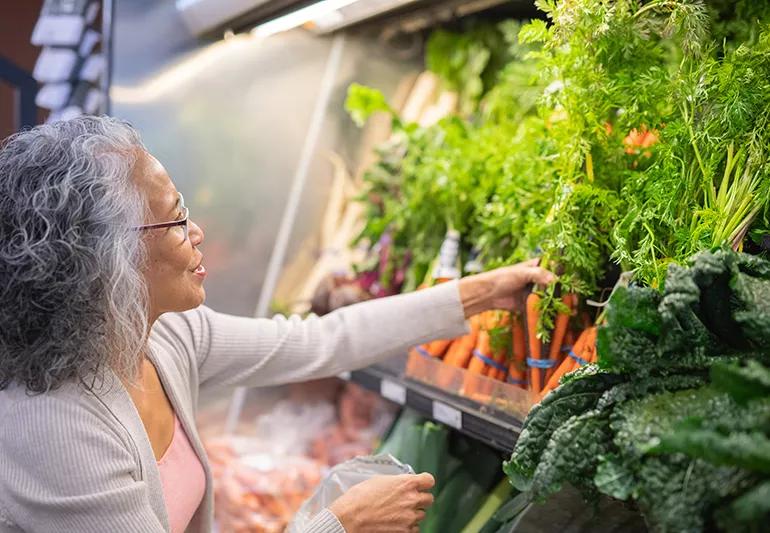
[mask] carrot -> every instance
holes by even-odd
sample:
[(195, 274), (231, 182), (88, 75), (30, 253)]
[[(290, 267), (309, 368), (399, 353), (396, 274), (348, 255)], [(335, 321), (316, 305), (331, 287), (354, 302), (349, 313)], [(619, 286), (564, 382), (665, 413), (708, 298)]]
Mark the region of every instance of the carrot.
[(474, 356), (468, 367), (469, 371), (489, 377), (495, 377), (498, 371), (502, 372), (505, 364), (508, 358), (508, 347), (504, 346), (494, 349), (492, 346), (492, 340), (490, 332), (499, 328), (506, 328), (510, 323), (510, 313), (498, 311), (489, 311), (481, 314), (481, 324), (476, 346), (474, 350)]
[(498, 328), (504, 328), (510, 324), (510, 314), (498, 311), (488, 311), (481, 314), (481, 326), (477, 340), (464, 382), (463, 395), (474, 398), (487, 398), (491, 396), (492, 390), (492, 383), (478, 378), (478, 374), (489, 379), (498, 379), (503, 380), (507, 374), (505, 365), (508, 353), (507, 345), (497, 349), (492, 348), (492, 336), (490, 332)]
[(506, 336), (504, 345), (492, 350), (494, 362), (498, 364), (492, 366), (488, 369), (487, 376), (496, 379), (504, 379), (507, 374), (508, 362), (510, 358), (510, 354), (512, 341), (511, 337), (512, 333), (511, 327), (512, 317), (510, 312), (503, 311), (496, 314), (493, 329), (502, 329)]
[(584, 348), (582, 357), (590, 363), (596, 363), (598, 356), (596, 346), (596, 340), (598, 331), (596, 327), (593, 327), (590, 335), (585, 347)]
[(444, 355), (452, 341), (452, 339), (439, 339), (427, 343), (420, 346), (426, 351), (422, 355), (428, 355), (432, 357), (441, 357)]
[(488, 366), (482, 358), (483, 357), (490, 357), (491, 353), (490, 340), (490, 336), (488, 331), (484, 329), (481, 329), (478, 334), (476, 345), (473, 351), (473, 355), (471, 358), (467, 368), (470, 373), (485, 375), (485, 371)]
[[(560, 379), (566, 374), (575, 370), (586, 363), (595, 362), (595, 347), (597, 328), (593, 326), (586, 329), (581, 333), (570, 352), (548, 381), (541, 394), (541, 398), (550, 391), (558, 387)], [(592, 351), (594, 355), (592, 360)], [(583, 364), (581, 361), (587, 361)]]
[(561, 350), (560, 360), (564, 360), (567, 356), (570, 350), (572, 350), (575, 342), (575, 333), (572, 329), (568, 329), (563, 342)]
[(480, 317), (478, 315), (471, 317), (470, 322), (471, 330), (469, 334), (455, 339), (449, 347), (444, 357), (444, 363), (453, 366), (463, 368), (467, 366), (476, 343), (480, 327)]
[(544, 397), (549, 392), (557, 387), (558, 387), (561, 377), (570, 372), (574, 369), (574, 361), (570, 358), (566, 358), (556, 369), (541, 392), (540, 398)]
[(419, 374), (418, 369), (422, 364), (419, 357), (435, 358), (439, 358), (443, 356), (452, 341), (451, 339), (440, 339), (423, 344), (412, 348), (409, 352), (409, 356), (407, 363), (406, 374), (415, 376)]
[[(533, 360), (540, 360), (542, 355), (542, 347), (540, 339), (537, 336), (537, 327), (541, 297), (537, 294), (532, 292), (527, 296), (525, 305), (528, 347), (529, 357)], [(533, 366), (529, 368), (531, 373), (530, 387), (534, 392), (539, 393), (542, 386), (542, 382), (541, 369)]]
[[(565, 375), (571, 372), (577, 368), (577, 361), (571, 356), (567, 356), (561, 363), (549, 379), (546, 385), (541, 392), (540, 398), (544, 397), (549, 392), (559, 386), (560, 379)], [(574, 355), (574, 349), (570, 351)], [(574, 346), (578, 348), (578, 343)]]
[(561, 354), (561, 350), (563, 343), (569, 324), (570, 319), (577, 301), (576, 295), (569, 293), (562, 296), (562, 303), (568, 308), (568, 312), (559, 312), (555, 320), (554, 327), (551, 337), (551, 341), (549, 353), (549, 360), (554, 361), (554, 365), (547, 370), (545, 378), (547, 382), (554, 373), (558, 361)]
[(512, 317), (513, 321), (512, 332), (512, 355), (506, 380), (510, 383), (518, 385), (525, 388), (526, 382), (526, 335), (523, 324), (521, 315), (517, 313)]

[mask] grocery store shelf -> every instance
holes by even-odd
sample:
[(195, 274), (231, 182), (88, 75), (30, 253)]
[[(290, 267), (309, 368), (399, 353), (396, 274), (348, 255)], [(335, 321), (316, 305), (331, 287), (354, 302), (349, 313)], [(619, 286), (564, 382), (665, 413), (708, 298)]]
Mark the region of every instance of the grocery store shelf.
[(409, 407), (425, 417), (447, 425), (469, 436), (504, 452), (511, 453), (522, 427), (522, 421), (513, 415), (487, 407), (471, 400), (453, 395), (432, 386), (407, 378), (385, 365), (377, 365), (360, 370), (346, 373), (340, 377), (358, 384), (396, 403)]

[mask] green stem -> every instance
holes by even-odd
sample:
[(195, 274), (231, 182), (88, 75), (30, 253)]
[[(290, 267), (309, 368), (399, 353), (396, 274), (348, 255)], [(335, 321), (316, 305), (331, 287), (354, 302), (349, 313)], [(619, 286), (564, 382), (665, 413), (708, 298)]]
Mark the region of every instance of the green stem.
[(592, 153), (588, 152), (585, 157), (586, 167), (586, 173), (590, 184), (594, 182), (594, 171)]
[(669, 1), (655, 2), (648, 4), (643, 7), (633, 15), (633, 18), (636, 18), (647, 11), (660, 7), (676, 7), (679, 3), (675, 1)]

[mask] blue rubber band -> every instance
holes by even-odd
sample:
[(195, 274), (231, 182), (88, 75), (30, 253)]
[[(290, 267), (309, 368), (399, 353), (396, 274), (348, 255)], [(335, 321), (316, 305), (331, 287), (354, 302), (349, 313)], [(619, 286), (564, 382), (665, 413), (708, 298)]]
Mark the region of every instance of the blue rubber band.
[(528, 383), (527, 380), (517, 379), (513, 378), (509, 375), (506, 379), (507, 382), (512, 384), (521, 385), (525, 385)]
[(506, 367), (494, 360), (482, 354), (478, 350), (474, 349), (472, 353), (476, 357), (483, 361), (486, 364), (498, 370), (505, 372), (508, 371)]
[(561, 352), (568, 352), (572, 351), (573, 346), (569, 345), (565, 345), (561, 347)]
[(421, 346), (416, 346), (415, 349), (420, 355), (427, 357), (432, 357), (428, 351)]
[(583, 366), (589, 364), (589, 362), (581, 357), (574, 353), (574, 351), (570, 350), (568, 355), (576, 361), (579, 365)]
[(536, 368), (544, 369), (548, 369), (554, 367), (556, 363), (556, 361), (548, 359), (541, 359), (527, 358), (527, 362), (528, 366)]

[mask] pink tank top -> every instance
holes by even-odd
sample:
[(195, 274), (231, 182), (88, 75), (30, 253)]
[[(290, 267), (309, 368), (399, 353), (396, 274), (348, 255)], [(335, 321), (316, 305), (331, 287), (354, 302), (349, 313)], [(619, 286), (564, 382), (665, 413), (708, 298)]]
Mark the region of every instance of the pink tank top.
[(174, 433), (171, 443), (157, 464), (160, 472), (160, 476), (171, 529), (171, 533), (183, 533), (194, 515), (204, 496), (206, 483), (203, 467), (177, 417), (174, 416)]

